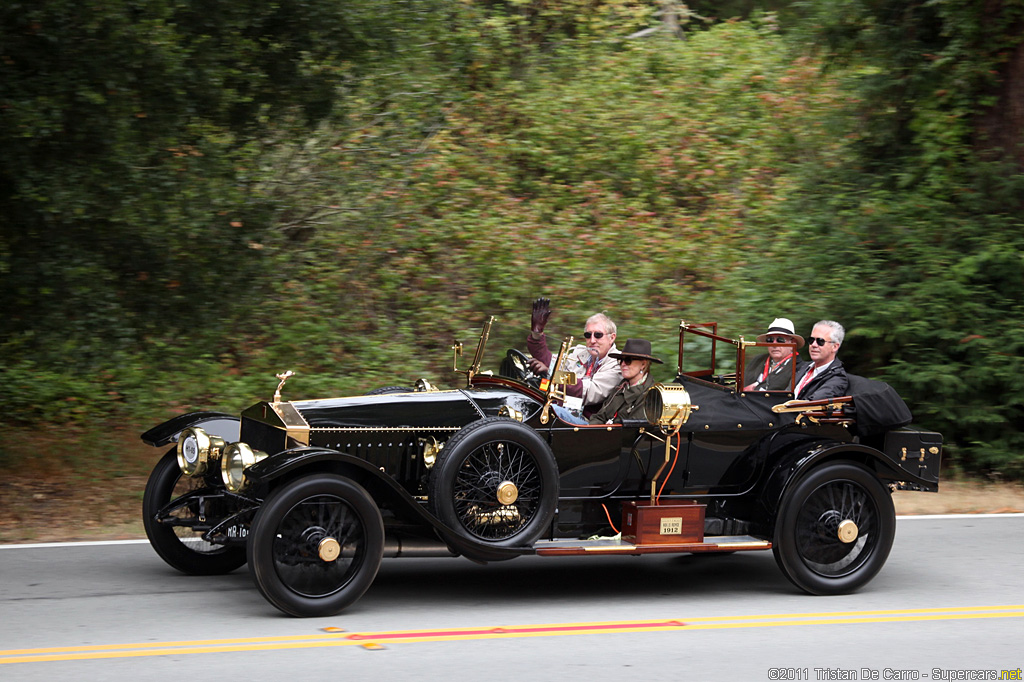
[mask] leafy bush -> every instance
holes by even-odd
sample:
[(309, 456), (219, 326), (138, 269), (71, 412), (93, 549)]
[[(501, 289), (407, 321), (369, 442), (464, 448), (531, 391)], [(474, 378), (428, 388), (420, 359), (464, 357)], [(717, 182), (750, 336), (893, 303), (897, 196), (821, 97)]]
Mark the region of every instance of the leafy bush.
[[(146, 423), (194, 408), (237, 410), (273, 393), (275, 372), (294, 370), (287, 397), (359, 392), (424, 377), (451, 386), (451, 342), (473, 338), (487, 315), (498, 315), (488, 358), (523, 342), (530, 300), (541, 294), (554, 299), (551, 335), (578, 334), (587, 315), (604, 309), (619, 323), (621, 337), (649, 337), (671, 376), (679, 321), (719, 320), (723, 334), (752, 336), (776, 316), (790, 316), (806, 332), (817, 318), (838, 318), (850, 330), (841, 357), (856, 372), (888, 379), (905, 395), (920, 423), (944, 432), (959, 466), (1022, 477), (1020, 358), (1020, 168), (980, 164), (971, 123), (983, 112), (999, 50), (1013, 48), (1004, 16), (990, 23), (967, 2), (914, 5), (893, 25), (882, 20), (899, 2), (781, 3), (807, 20), (782, 32), (771, 14), (710, 25), (684, 23), (685, 41), (662, 32), (641, 40), (626, 37), (662, 21), (649, 3), (618, 0), (567, 3), (416, 0), (388, 4), (354, 3), (342, 17), (333, 3), (263, 4), (240, 14), (225, 5), (207, 30), (188, 4), (166, 7), (155, 0), (139, 5), (142, 22), (112, 10), (49, 3), (39, 25), (0, 22), (20, 47), (0, 63), (5, 108), (0, 109), (0, 280), (10, 296), (2, 324), (4, 361), (0, 380), (16, 389), (5, 420), (89, 423), (101, 414)], [(25, 76), (29, 66), (52, 59), (32, 47), (45, 36), (66, 47), (74, 62), (54, 94)], [(51, 18), (68, 16), (92, 31), (93, 45)], [(892, 30), (914, 36), (913, 44), (896, 44)], [(83, 118), (70, 128), (65, 117), (77, 109)], [(408, 21), (384, 21), (397, 7)], [(105, 40), (117, 38), (120, 48), (104, 53)], [(114, 73), (110, 89), (94, 73)]]

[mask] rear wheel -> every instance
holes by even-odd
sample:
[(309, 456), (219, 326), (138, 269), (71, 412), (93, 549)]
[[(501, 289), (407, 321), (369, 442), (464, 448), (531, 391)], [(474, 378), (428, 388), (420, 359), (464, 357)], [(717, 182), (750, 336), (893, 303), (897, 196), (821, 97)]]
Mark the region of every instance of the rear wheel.
[(446, 525), (470, 540), (502, 547), (530, 545), (551, 524), (558, 498), (558, 470), (549, 446), (533, 429), (510, 419), (495, 417), (474, 422), (462, 429), (445, 444), (432, 471), (429, 487), (429, 507)]
[(854, 591), (872, 579), (884, 565), (892, 545), (895, 532), (895, 512), (890, 493), (873, 474), (861, 466), (849, 463), (829, 463), (814, 469), (803, 477), (784, 498), (776, 523), (773, 551), (779, 567), (791, 582), (809, 593), (822, 595), (839, 594)]
[(360, 598), (375, 578), (383, 555), (384, 533), (382, 517), (372, 497), (358, 484), (342, 476), (317, 474), (301, 478), (275, 491), (261, 508), (254, 520), (248, 544), (250, 572), (258, 589), (269, 602), (286, 614), (301, 617), (327, 616), (336, 614)]
[[(163, 511), (171, 501), (204, 486), (203, 480), (183, 476), (177, 461), (175, 450), (171, 449), (160, 459), (150, 476), (145, 489), (143, 501), (143, 517), (146, 534), (155, 551), (171, 566), (184, 573), (194, 575), (215, 575), (228, 573), (246, 563), (245, 549), (209, 543), (202, 538), (202, 533), (185, 524), (198, 522), (199, 518), (198, 500)], [(215, 509), (208, 509), (203, 512), (213, 517)]]

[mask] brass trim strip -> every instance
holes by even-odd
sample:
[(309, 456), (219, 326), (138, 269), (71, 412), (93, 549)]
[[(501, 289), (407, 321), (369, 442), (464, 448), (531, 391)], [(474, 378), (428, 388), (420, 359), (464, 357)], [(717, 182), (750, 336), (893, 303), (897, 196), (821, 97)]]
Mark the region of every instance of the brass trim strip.
[(310, 429), (313, 433), (356, 433), (379, 432), (412, 432), (431, 431), (454, 432), (461, 430), (461, 427), (318, 427)]
[(767, 541), (749, 541), (745, 542), (733, 542), (711, 543), (716, 545), (718, 547), (769, 547), (771, 543)]

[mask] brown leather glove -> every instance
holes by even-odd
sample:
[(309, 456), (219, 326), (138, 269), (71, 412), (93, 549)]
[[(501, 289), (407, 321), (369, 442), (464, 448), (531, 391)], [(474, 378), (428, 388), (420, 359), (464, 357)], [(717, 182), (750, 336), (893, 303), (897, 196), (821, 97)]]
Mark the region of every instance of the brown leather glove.
[(539, 298), (534, 301), (532, 310), (531, 321), (531, 331), (536, 335), (543, 333), (544, 329), (551, 314), (550, 304), (550, 300), (546, 298)]

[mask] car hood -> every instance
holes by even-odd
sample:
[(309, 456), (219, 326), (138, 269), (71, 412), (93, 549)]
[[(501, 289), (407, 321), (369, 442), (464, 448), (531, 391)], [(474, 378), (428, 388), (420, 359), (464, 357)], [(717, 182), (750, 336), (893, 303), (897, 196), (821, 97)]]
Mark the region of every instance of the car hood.
[(391, 427), (396, 426), (419, 427), (458, 427), (485, 416), (462, 390), (448, 391), (416, 392), (298, 401), (293, 401), (292, 405), (301, 415), (311, 429), (347, 427)]

